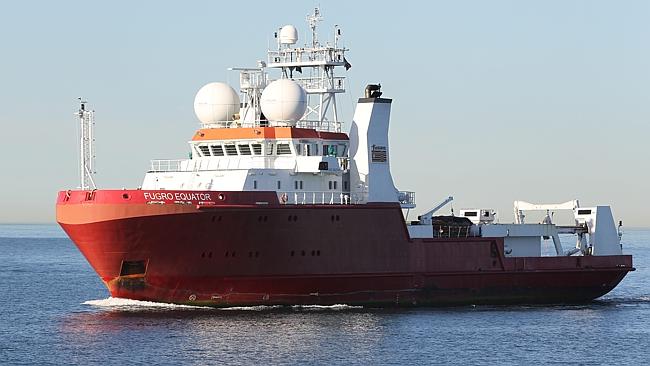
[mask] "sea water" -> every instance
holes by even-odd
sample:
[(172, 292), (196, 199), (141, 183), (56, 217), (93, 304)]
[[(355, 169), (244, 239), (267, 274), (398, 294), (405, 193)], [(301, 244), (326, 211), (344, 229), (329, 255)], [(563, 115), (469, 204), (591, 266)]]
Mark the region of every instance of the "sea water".
[(240, 307), (223, 309), (174, 305), (110, 298), (106, 289), (74, 245), (56, 225), (0, 225), (0, 364), (200, 364), (234, 364), (255, 365), (278, 364), (358, 364), (363, 365), (386, 364), (415, 365), (444, 364), (483, 365), (507, 364), (518, 365), (547, 364), (648, 364), (650, 352), (650, 230), (627, 230), (623, 237), (624, 252), (634, 255), (636, 271), (629, 274), (617, 288), (603, 298), (584, 305), (530, 306), (469, 306), (450, 308), (380, 309), (349, 306)]

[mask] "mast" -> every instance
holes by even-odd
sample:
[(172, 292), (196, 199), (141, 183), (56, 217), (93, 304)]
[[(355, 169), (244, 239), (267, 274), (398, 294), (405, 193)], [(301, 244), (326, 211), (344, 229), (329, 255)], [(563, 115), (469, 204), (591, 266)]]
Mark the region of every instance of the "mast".
[(79, 135), (79, 162), (80, 184), (80, 189), (85, 190), (96, 189), (96, 186), (92, 176), (95, 174), (94, 167), (95, 154), (94, 151), (94, 110), (87, 110), (86, 107), (88, 103), (87, 101), (80, 97), (79, 96), (80, 108), (76, 114), (79, 119), (80, 134)]
[(302, 47), (295, 47), (297, 40), (297, 32), (294, 38), (282, 38), (286, 27), (295, 28), (289, 25), (281, 28), (276, 33), (278, 40), (276, 50), (269, 50), (267, 68), (281, 69), (281, 78), (291, 79), (303, 87), (307, 94), (308, 100), (307, 110), (302, 118), (298, 121), (297, 126), (304, 128), (312, 128), (323, 131), (341, 132), (341, 127), (336, 102), (336, 94), (345, 93), (345, 77), (335, 75), (335, 68), (344, 67), (347, 71), (351, 66), (345, 57), (346, 48), (340, 46), (341, 29), (335, 25), (335, 40), (333, 44), (329, 43), (322, 44), (318, 41), (317, 26), (322, 19), (319, 8), (315, 8), (313, 14), (308, 15), (306, 19), (311, 31), (311, 42), (307, 43)]

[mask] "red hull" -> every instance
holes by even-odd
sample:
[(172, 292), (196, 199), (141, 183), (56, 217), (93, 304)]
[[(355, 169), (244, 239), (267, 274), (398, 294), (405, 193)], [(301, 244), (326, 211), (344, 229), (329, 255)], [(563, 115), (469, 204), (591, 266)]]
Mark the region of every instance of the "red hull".
[(214, 306), (297, 304), (369, 304), (381, 306), (394, 306), (467, 304), (584, 302), (602, 296), (615, 287), (632, 268), (632, 256), (538, 257), (508, 258), (503, 255), (503, 240), (499, 238), (410, 239), (398, 205), (280, 205), (274, 192), (208, 192), (211, 197), (197, 196), (206, 192), (166, 192), (166, 196), (154, 196), (155, 191), (97, 191), (92, 195), (82, 191), (60, 192), (57, 204), (57, 220), (100, 276), (113, 296), (143, 300)]

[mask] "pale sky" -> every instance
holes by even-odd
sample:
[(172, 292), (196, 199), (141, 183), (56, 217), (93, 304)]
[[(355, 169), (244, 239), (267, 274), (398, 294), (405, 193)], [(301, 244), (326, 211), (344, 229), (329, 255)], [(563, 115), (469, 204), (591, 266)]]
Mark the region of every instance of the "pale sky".
[[(650, 226), (650, 200), (646, 192), (650, 179), (650, 1), (641, 1), (329, 1), (319, 1), (325, 22), (321, 23), (321, 39), (329, 39), (334, 24), (341, 26), (352, 68), (347, 73), (349, 94), (343, 98), (343, 119), (350, 122), (354, 103), (367, 83), (382, 83), (384, 96), (394, 100), (390, 131), (392, 170), (398, 189), (417, 191), (418, 213), (453, 195), (455, 209), (477, 207), (498, 209), (501, 222), (512, 222), (512, 200), (548, 203), (579, 199), (583, 205), (611, 204), (616, 217), (627, 226)], [(10, 1), (0, 8), (0, 152), (3, 156), (0, 198), (0, 222), (53, 222), (56, 191), (77, 187), (76, 97), (85, 96), (97, 112), (97, 181), (100, 188), (139, 187), (151, 159), (187, 157), (187, 142), (200, 125), (193, 112), (193, 96), (202, 85), (212, 81), (225, 81), (236, 87), (239, 75), (226, 69), (233, 66), (254, 66), (257, 59), (264, 59), (275, 29), (290, 22), (298, 27), (301, 42), (308, 41), (305, 17), (318, 2), (304, 1), (223, 2), (219, 1)]]

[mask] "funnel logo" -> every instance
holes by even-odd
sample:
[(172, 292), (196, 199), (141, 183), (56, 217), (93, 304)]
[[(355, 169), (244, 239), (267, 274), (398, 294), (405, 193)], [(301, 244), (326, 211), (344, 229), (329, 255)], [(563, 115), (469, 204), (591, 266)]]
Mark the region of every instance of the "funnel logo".
[(387, 161), (387, 147), (385, 146), (372, 145), (371, 150), (371, 161), (374, 163), (386, 163)]

